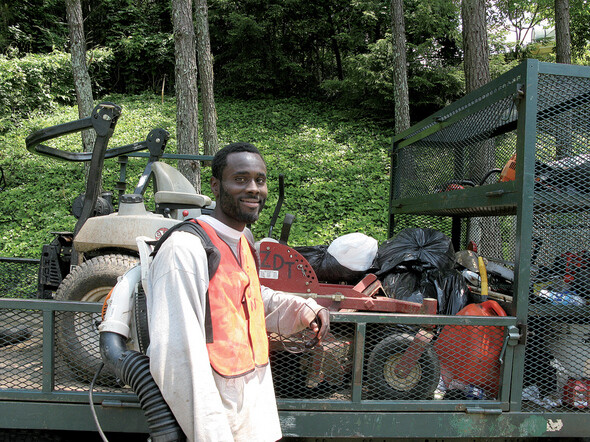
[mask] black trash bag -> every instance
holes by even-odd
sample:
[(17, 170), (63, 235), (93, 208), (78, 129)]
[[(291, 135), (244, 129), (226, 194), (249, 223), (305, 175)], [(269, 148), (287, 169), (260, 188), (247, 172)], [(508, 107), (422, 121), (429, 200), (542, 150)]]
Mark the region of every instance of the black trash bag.
[(366, 272), (354, 271), (340, 264), (328, 251), (328, 246), (324, 245), (310, 246), (295, 247), (295, 250), (301, 254), (309, 263), (316, 274), (318, 281), (335, 282), (357, 283), (365, 276)]
[(407, 228), (394, 237), (388, 240), (379, 247), (376, 260), (378, 270), (376, 275), (383, 275), (395, 269), (401, 264), (412, 268), (417, 271), (424, 271), (433, 269), (444, 270), (453, 268), (455, 261), (455, 251), (449, 238), (441, 232), (433, 229), (425, 228)]
[(409, 271), (403, 272), (391, 272), (385, 276), (382, 281), (382, 285), (385, 292), (388, 297), (401, 300), (420, 303), (423, 302), (424, 297), (420, 289), (421, 274)]
[(435, 270), (426, 273), (426, 277), (429, 281), (431, 286), (436, 294), (435, 296), (438, 302), (437, 309), (437, 314), (448, 315), (455, 315), (467, 305), (472, 302), (470, 298), (470, 292), (463, 276), (460, 272), (454, 269), (448, 269), (441, 271)]
[(437, 299), (437, 314), (454, 315), (468, 304), (474, 302), (483, 302), (482, 297), (473, 298), (461, 273), (453, 269), (448, 269), (441, 271), (435, 269), (419, 273), (414, 271), (396, 272), (390, 272), (382, 279), (382, 285), (388, 297), (413, 302), (422, 303), (425, 298)]

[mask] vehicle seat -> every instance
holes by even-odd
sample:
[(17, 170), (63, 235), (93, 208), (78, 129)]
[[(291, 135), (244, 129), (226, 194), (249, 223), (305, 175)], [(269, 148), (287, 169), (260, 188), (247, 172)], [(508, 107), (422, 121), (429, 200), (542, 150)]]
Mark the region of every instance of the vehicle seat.
[(197, 194), (191, 183), (176, 169), (166, 163), (160, 162), (154, 162), (152, 166), (152, 170), (155, 186), (154, 201), (159, 208), (169, 207), (172, 208), (199, 208), (210, 205), (211, 201), (210, 197), (201, 194)]

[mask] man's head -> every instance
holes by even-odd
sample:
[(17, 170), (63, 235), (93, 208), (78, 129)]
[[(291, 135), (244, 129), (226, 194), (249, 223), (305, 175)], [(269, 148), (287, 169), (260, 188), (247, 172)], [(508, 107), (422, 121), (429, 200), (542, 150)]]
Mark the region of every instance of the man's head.
[(241, 230), (249, 223), (255, 222), (258, 218), (260, 212), (264, 206), (268, 192), (266, 182), (266, 165), (260, 153), (256, 147), (248, 143), (232, 143), (221, 149), (215, 156), (212, 163), (212, 169), (211, 188), (216, 199), (217, 203), (213, 216), (234, 229)]

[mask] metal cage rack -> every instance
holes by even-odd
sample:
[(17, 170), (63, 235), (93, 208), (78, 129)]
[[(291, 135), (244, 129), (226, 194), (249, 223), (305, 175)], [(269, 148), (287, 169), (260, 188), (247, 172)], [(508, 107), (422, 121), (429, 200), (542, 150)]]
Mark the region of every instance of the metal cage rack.
[(451, 236), (456, 250), (464, 249), (471, 240), (478, 246), (478, 253), (513, 270), (515, 274), (511, 302), (504, 305), (521, 337), (515, 343), (511, 366), (504, 365), (504, 373), (512, 371), (507, 392), (510, 411), (590, 413), (590, 353), (589, 338), (590, 227), (588, 211), (590, 207), (590, 71), (587, 67), (558, 65), (530, 60), (396, 137), (392, 157), (393, 170), (390, 215), (390, 230), (393, 235), (408, 226), (434, 227)]

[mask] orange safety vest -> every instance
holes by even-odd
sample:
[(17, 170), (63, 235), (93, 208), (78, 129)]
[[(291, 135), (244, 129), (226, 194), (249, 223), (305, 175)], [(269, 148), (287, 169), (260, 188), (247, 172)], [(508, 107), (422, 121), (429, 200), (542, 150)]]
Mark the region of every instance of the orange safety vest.
[(212, 342), (206, 343), (212, 368), (223, 377), (233, 377), (240, 376), (252, 371), (258, 366), (263, 366), (269, 363), (269, 346), (265, 323), (265, 316), (256, 264), (251, 247), (243, 234), (239, 241), (239, 262), (229, 246), (220, 238), (212, 227), (205, 222), (197, 221), (207, 234), (220, 253), (220, 262), (217, 270), (210, 280), (208, 292), (212, 327)]

